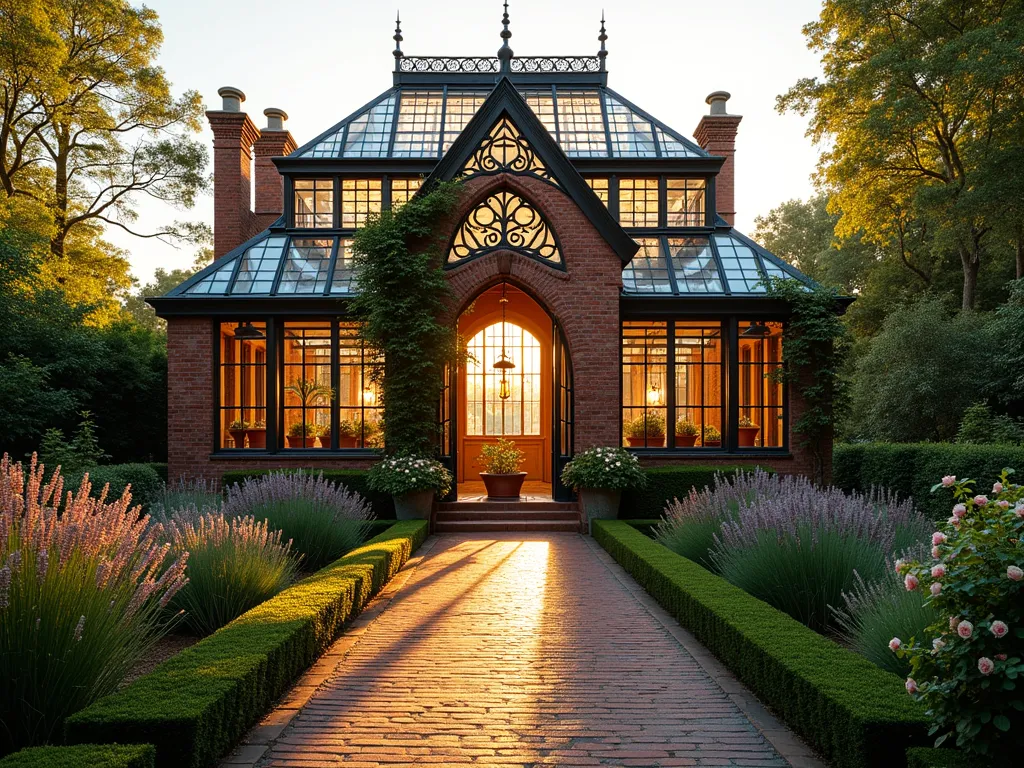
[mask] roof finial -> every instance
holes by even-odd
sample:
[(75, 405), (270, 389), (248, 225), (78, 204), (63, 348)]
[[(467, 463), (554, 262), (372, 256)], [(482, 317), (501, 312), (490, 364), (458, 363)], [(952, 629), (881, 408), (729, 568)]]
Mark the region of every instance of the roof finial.
[(395, 34), (393, 37), (396, 43), (396, 47), (393, 53), (396, 61), (395, 64), (395, 70), (397, 73), (400, 69), (400, 61), (404, 55), (401, 49), (401, 43), (404, 39), (401, 33), (400, 20), (400, 13), (396, 11), (396, 25)]
[(503, 41), (502, 45), (497, 54), (500, 64), (500, 72), (507, 73), (511, 71), (511, 67), (510, 63), (513, 56), (513, 52), (508, 42), (511, 37), (511, 33), (509, 29), (509, 25), (508, 2), (505, 0), (504, 4), (503, 25), (503, 30), (500, 35)]
[(600, 62), (600, 67), (601, 71), (605, 71), (605, 61), (608, 54), (606, 47), (606, 41), (608, 38), (605, 27), (605, 17), (604, 10), (602, 10), (601, 25), (599, 37), (600, 45), (600, 49), (598, 55)]

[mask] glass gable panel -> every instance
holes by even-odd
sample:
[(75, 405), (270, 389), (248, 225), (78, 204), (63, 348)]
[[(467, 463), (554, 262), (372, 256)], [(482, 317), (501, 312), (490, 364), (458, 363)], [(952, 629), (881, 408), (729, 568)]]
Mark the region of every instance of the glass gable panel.
[(444, 138), (442, 145), (442, 152), (446, 152), (484, 102), (486, 94), (478, 92), (458, 92), (448, 91), (445, 109)]
[(523, 95), (527, 103), (544, 126), (553, 137), (556, 135), (556, 122), (553, 97), (550, 89), (542, 91), (525, 91)]
[(437, 155), (440, 146), (443, 94), (439, 91), (407, 91), (402, 94), (393, 151), (394, 157), (428, 157)]
[(337, 258), (330, 291), (331, 295), (340, 294), (349, 294), (354, 292), (355, 272), (355, 264), (352, 249), (352, 239), (342, 238), (339, 243)]
[(694, 151), (659, 127), (656, 129), (662, 157), (695, 157), (700, 156), (700, 153)]
[(322, 294), (327, 284), (327, 276), (334, 239), (293, 239), (290, 244), (284, 268), (277, 291), (278, 294)]
[(557, 90), (559, 139), (563, 150), (570, 156), (597, 156), (608, 157), (607, 138), (601, 101), (597, 91), (566, 90)]
[(667, 263), (658, 238), (636, 238), (641, 248), (622, 272), (623, 290), (629, 293), (673, 293)]
[(653, 130), (651, 123), (608, 94), (604, 94), (613, 153), (617, 157), (656, 157), (656, 152)]
[[(344, 157), (387, 157), (394, 117), (395, 103), (395, 96), (391, 95), (362, 115), (356, 118), (349, 124), (347, 137), (344, 148)], [(311, 154), (315, 157), (337, 156), (325, 154)]]
[(236, 261), (232, 259), (218, 269), (187, 289), (186, 293), (192, 295), (222, 295), (226, 293)]
[(619, 221), (622, 227), (657, 227), (659, 223), (659, 180), (655, 178), (621, 178), (619, 182)]
[(676, 279), (676, 284), (680, 293), (723, 293), (719, 271), (712, 252), (708, 237), (688, 237), (686, 238), (668, 238), (670, 262)]
[(766, 287), (761, 283), (762, 277), (754, 251), (742, 242), (726, 235), (714, 235), (715, 242), (730, 290), (734, 293), (766, 293)]
[(294, 184), (294, 227), (299, 228), (331, 228), (333, 224), (333, 179), (295, 179)]
[(667, 227), (690, 227), (703, 226), (705, 222), (705, 179), (687, 179), (671, 178), (666, 180), (666, 187)]
[(273, 236), (251, 247), (242, 255), (239, 271), (231, 292), (233, 294), (270, 294), (287, 237)]

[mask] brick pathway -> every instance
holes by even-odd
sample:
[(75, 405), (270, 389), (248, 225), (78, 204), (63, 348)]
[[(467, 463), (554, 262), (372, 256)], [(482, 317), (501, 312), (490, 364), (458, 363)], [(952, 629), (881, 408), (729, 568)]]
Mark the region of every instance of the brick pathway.
[(225, 764), (304, 768), (324, 766), (462, 765), (515, 766), (815, 766), (820, 764), (675, 623), (589, 538), (573, 534), (510, 535), (446, 535), (428, 540), (429, 551), (395, 580), (393, 586), (250, 737)]

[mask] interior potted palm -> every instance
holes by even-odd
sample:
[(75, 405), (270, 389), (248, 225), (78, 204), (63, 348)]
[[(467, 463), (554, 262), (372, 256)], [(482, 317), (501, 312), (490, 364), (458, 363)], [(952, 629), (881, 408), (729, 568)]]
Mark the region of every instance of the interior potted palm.
[(721, 433), (717, 427), (709, 424), (704, 426), (703, 446), (708, 447), (721, 447), (722, 436)]
[(640, 416), (625, 423), (624, 430), (627, 443), (630, 447), (663, 447), (665, 442), (666, 428), (665, 416), (656, 411), (648, 411)]
[(228, 431), (233, 441), (235, 448), (245, 448), (246, 430), (250, 427), (249, 423), (241, 419), (237, 419), (229, 424)]
[(515, 447), (514, 441), (499, 438), (497, 443), (485, 445), (481, 448), (480, 458), (485, 470), (479, 473), (485, 486), (489, 500), (516, 500), (520, 498), (522, 486), (527, 476), (526, 472), (519, 471), (525, 454)]
[(255, 421), (250, 427), (246, 429), (246, 435), (248, 442), (249, 448), (258, 449), (266, 449), (266, 425), (265, 421)]
[(315, 423), (298, 421), (290, 425), (287, 431), (287, 443), (289, 448), (313, 448), (315, 445), (315, 441), (320, 431), (319, 427)]
[(613, 519), (617, 517), (623, 490), (645, 487), (647, 478), (640, 466), (637, 457), (622, 448), (591, 448), (575, 457), (565, 467), (561, 475), (562, 482), (578, 492), (589, 527), (594, 519)]
[(394, 499), (396, 516), (399, 520), (416, 519), (429, 519), (435, 496), (445, 496), (451, 488), (452, 475), (438, 460), (423, 456), (410, 455), (385, 458), (375, 464), (368, 473), (368, 485), (371, 490), (391, 494)]
[(700, 429), (695, 423), (685, 418), (680, 418), (675, 425), (675, 441), (676, 447), (693, 447), (699, 435)]
[(756, 446), (760, 427), (752, 421), (749, 417), (741, 416), (738, 425), (738, 443), (739, 447), (752, 447)]

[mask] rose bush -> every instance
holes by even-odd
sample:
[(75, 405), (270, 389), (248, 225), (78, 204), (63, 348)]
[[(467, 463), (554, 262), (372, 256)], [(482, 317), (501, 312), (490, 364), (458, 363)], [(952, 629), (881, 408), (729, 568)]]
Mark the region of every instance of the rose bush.
[(890, 641), (897, 654), (910, 660), (912, 672), (907, 681), (908, 692), (927, 706), (937, 747), (953, 737), (957, 746), (977, 754), (1005, 756), (1018, 749), (1024, 734), (1024, 581), (1024, 487), (1009, 482), (1013, 470), (1005, 470), (988, 494), (975, 492), (975, 481), (946, 476), (932, 490), (951, 489), (956, 501), (949, 518), (930, 538), (932, 561), (897, 561), (896, 566), (908, 590), (923, 590), (941, 618), (928, 628), (924, 637)]

